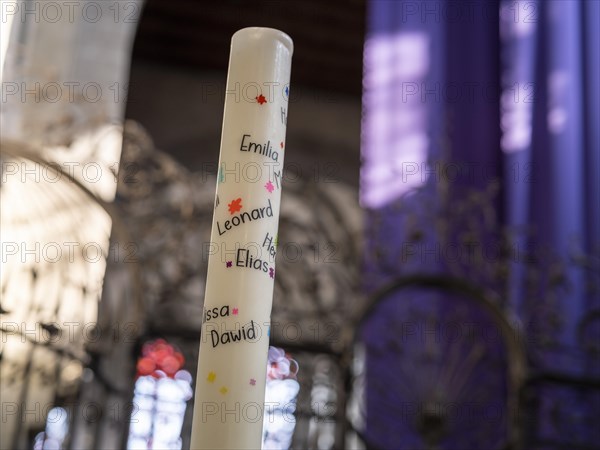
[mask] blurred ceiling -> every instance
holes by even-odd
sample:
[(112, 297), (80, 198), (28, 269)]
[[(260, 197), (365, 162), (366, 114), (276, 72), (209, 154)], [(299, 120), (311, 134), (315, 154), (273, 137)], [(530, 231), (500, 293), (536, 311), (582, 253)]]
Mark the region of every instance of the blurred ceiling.
[(292, 81), (296, 84), (360, 96), (362, 85), (362, 56), (365, 25), (365, 0), (335, 0), (321, 1), (315, 0), (257, 1), (229, 0), (205, 2), (194, 0), (147, 0), (135, 43), (133, 58), (165, 64), (173, 64), (193, 69), (226, 71), (231, 35), (240, 28), (251, 26), (261, 26), (277, 28), (287, 33), (293, 38), (295, 46)]

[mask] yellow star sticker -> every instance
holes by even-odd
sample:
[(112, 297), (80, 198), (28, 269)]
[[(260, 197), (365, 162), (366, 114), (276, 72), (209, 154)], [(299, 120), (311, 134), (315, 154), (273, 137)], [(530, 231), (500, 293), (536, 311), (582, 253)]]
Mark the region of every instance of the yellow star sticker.
[(211, 371), (208, 375), (207, 377), (207, 381), (211, 383), (213, 383), (214, 382), (216, 378), (216, 374), (215, 373)]
[(221, 394), (225, 395), (228, 391), (228, 390), (224, 385), (220, 390)]

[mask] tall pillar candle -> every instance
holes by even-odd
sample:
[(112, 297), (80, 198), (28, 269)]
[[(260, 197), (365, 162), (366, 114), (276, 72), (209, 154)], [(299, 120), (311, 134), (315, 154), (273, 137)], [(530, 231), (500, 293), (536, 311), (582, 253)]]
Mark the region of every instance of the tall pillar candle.
[(191, 441), (191, 449), (256, 449), (261, 448), (270, 319), (275, 273), (275, 265), (283, 165), (291, 63), (293, 44), (289, 36), (278, 30), (266, 28), (245, 28), (235, 33), (232, 38), (226, 93), (219, 166), (208, 266)]

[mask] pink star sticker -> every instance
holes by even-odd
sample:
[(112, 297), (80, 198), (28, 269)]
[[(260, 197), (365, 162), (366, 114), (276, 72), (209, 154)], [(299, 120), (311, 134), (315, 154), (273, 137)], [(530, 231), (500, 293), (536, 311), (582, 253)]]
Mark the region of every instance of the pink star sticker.
[(256, 380), (252, 378), (250, 380), (250, 385), (255, 386), (256, 382)]
[(232, 266), (232, 261), (227, 261), (226, 263), (226, 267), (229, 268), (233, 267)]
[(265, 187), (269, 193), (272, 193), (274, 189), (274, 186), (270, 180), (265, 184)]
[(238, 308), (233, 308), (232, 313), (234, 315), (238, 315)]

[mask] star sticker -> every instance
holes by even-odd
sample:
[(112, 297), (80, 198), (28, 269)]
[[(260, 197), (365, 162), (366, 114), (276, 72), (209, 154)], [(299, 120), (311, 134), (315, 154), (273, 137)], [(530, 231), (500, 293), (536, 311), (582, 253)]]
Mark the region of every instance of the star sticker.
[(274, 274), (275, 272), (273, 268), (269, 268), (269, 274), (270, 278), (274, 278)]
[(212, 383), (214, 382), (216, 378), (216, 374), (215, 373), (211, 371), (211, 373), (210, 371), (207, 377), (207, 381), (210, 383)]
[(276, 248), (278, 245), (278, 234), (276, 234), (274, 242)]
[(256, 384), (256, 380), (253, 378), (251, 378), (249, 383), (251, 384), (249, 385), (255, 386)]
[(242, 209), (242, 205), (241, 203), (242, 199), (240, 198), (233, 200), (232, 202), (228, 204), (228, 208), (231, 215), (232, 213), (232, 215)]
[(226, 267), (229, 268), (233, 267), (232, 266), (232, 261), (227, 261), (226, 263)]
[(270, 180), (265, 184), (265, 187), (269, 193), (272, 193), (274, 189), (274, 186)]
[(280, 145), (281, 149), (285, 148), (284, 147), (284, 142), (282, 141), (281, 140)]
[(267, 336), (270, 337), (270, 327), (269, 325), (267, 332)]
[(218, 175), (218, 179), (219, 183), (223, 183), (225, 180), (224, 171), (223, 173), (223, 169), (222, 165), (219, 169)]
[(221, 394), (225, 395), (228, 391), (228, 389), (224, 386), (222, 387), (221, 387), (219, 391), (220, 391)]
[(286, 97), (289, 96), (289, 87), (287, 86), (286, 85), (285, 90)]
[(234, 315), (238, 315), (238, 308), (233, 308), (232, 313)]
[(256, 97), (256, 101), (261, 105), (267, 102), (266, 98), (261, 94), (260, 95)]

